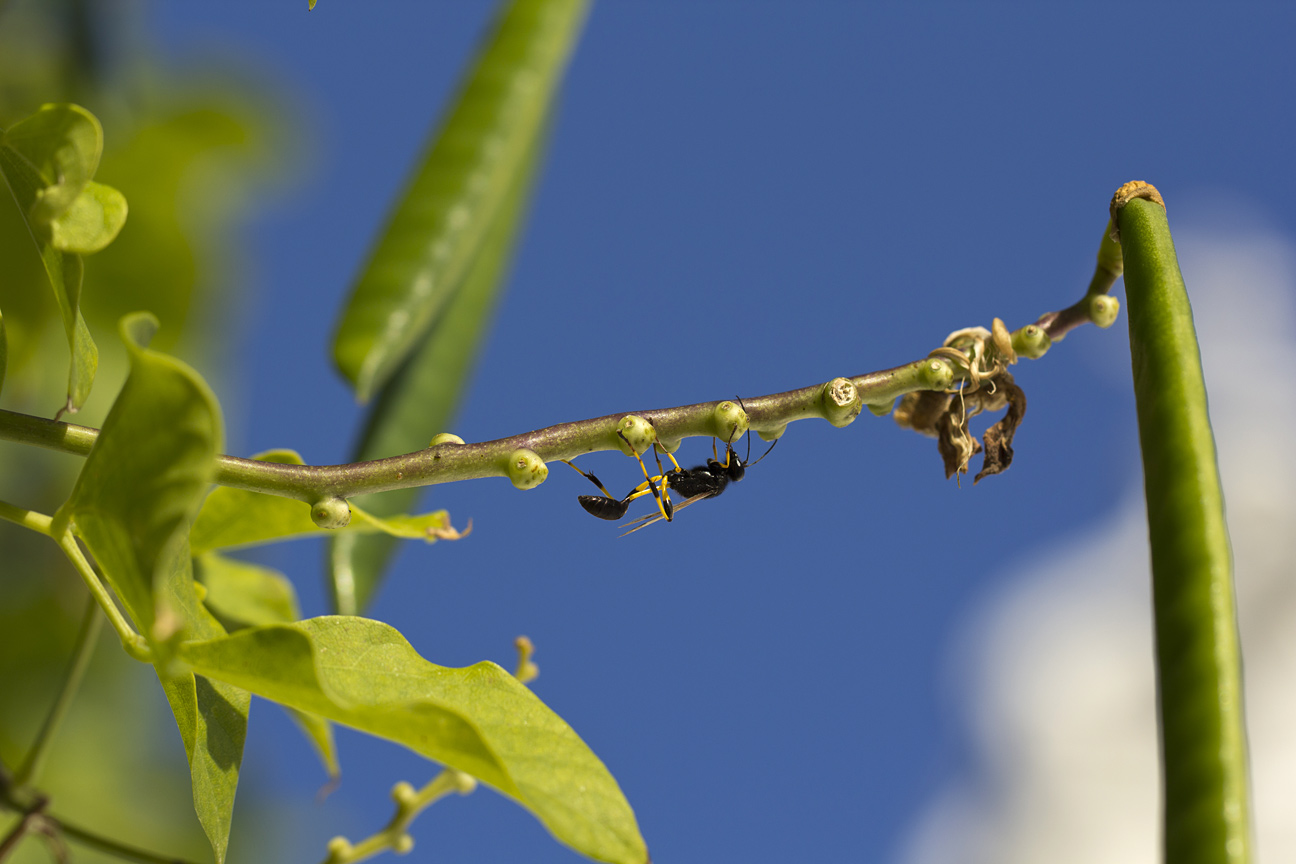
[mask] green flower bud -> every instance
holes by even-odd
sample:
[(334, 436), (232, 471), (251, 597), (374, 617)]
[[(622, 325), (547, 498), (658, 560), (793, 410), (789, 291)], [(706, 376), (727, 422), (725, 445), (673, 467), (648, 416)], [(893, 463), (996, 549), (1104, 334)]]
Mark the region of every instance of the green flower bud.
[(1089, 299), (1089, 316), (1091, 321), (1100, 328), (1110, 327), (1117, 320), (1120, 304), (1117, 298), (1107, 294), (1097, 294)]
[(344, 836), (336, 836), (327, 843), (328, 858), (326, 862), (333, 862), (349, 860), (354, 850), (352, 844)]
[(401, 781), (394, 785), (391, 791), (391, 796), (394, 802), (401, 808), (408, 808), (416, 802), (417, 798), (417, 792), (413, 786), (406, 781)]
[(1032, 359), (1039, 359), (1050, 349), (1052, 340), (1044, 329), (1031, 323), (1012, 334), (1012, 345), (1018, 355)]
[[(642, 454), (648, 451), (657, 440), (656, 430), (649, 421), (636, 415), (627, 415), (618, 422), (617, 431), (620, 433), (617, 437), (618, 444), (624, 455), (633, 456)], [(627, 452), (627, 443), (634, 452)]]
[(461, 796), (470, 794), (477, 788), (478, 782), (475, 778), (461, 771), (453, 769), (446, 769), (449, 774), (450, 779), (453, 781), (455, 790)]
[(867, 407), (872, 414), (879, 417), (886, 416), (892, 412), (896, 400), (889, 400), (891, 401), (876, 403), (868, 403)]
[(322, 528), (333, 530), (345, 527), (349, 524), (351, 513), (348, 503), (345, 499), (337, 497), (329, 497), (318, 501), (313, 504), (311, 510), (311, 518), (316, 525)]
[(507, 475), (515, 487), (523, 490), (532, 488), (544, 482), (548, 474), (548, 467), (537, 454), (528, 449), (520, 448), (509, 454), (506, 469)]
[(452, 433), (444, 432), (438, 434), (432, 438), (429, 447), (435, 447), (442, 444), (465, 444), (464, 439), (459, 436)]
[(954, 381), (955, 373), (951, 362), (943, 358), (933, 357), (924, 361), (919, 371), (919, 379), (923, 386), (919, 389), (943, 391), (949, 388)]
[(745, 411), (741, 406), (734, 402), (726, 400), (718, 403), (713, 411), (714, 436), (730, 442), (735, 441), (747, 432), (749, 425), (749, 420)]

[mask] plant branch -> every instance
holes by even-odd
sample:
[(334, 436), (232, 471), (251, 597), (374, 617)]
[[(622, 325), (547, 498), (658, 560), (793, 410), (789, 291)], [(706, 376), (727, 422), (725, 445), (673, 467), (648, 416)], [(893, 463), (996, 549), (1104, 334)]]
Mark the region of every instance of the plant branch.
[(161, 854), (131, 846), (102, 836), (67, 822), (59, 818), (47, 815), (46, 818), (58, 833), (72, 841), (124, 860), (138, 862), (142, 864), (191, 864), (186, 859)]
[(11, 505), (0, 500), (0, 518), (45, 535), (49, 536), (51, 532), (52, 517), (33, 511)]
[[(850, 423), (866, 405), (877, 414), (886, 414), (896, 397), (922, 390), (944, 391), (971, 377), (969, 370), (946, 356), (935, 355), (894, 368), (770, 395), (741, 399), (741, 409), (727, 401), (611, 415), (557, 425), (479, 444), (447, 441), (417, 452), (370, 461), (328, 466), (289, 465), (224, 456), (217, 457), (216, 484), (317, 503), (388, 490), (491, 477), (507, 477), (522, 489), (540, 483), (548, 472), (543, 463), (603, 450), (629, 450), (620, 434), (628, 418), (651, 426), (652, 439), (635, 441), (635, 449), (642, 454), (655, 441), (672, 452), (684, 437), (699, 436), (726, 438), (752, 429), (770, 441), (782, 435), (789, 422), (818, 417), (841, 427)], [(1075, 327), (1089, 321), (1104, 327), (1114, 322), (1118, 303), (1106, 293), (1118, 274), (1109, 255), (1100, 254), (1098, 269), (1084, 299), (1060, 312), (1052, 312), (1011, 334), (1013, 348), (1022, 356), (1037, 358)], [(0, 438), (83, 456), (89, 453), (99, 432), (92, 428), (0, 410)]]
[(34, 782), (39, 775), (52, 740), (75, 696), (93, 653), (102, 627), (103, 618), (99, 613), (95, 599), (87, 597), (87, 604), (73, 650), (71, 661), (60, 692), (24, 760), (15, 775), (14, 782), (22, 786)]

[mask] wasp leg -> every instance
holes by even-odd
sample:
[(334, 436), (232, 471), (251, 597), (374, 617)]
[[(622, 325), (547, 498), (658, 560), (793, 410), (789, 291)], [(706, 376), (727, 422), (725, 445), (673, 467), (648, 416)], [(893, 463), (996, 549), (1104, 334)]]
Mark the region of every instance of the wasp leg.
[(578, 496), (578, 502), (589, 513), (599, 518), (611, 521), (618, 520), (624, 516), (628, 508), (628, 500), (621, 500), (613, 496), (592, 472), (585, 471), (568, 460), (560, 460), (567, 464), (590, 481), (602, 492), (604, 496), (596, 496), (588, 495)]
[[(642, 484), (638, 486), (622, 500), (627, 504), (635, 498), (640, 497), (650, 491), (663, 517), (668, 521), (673, 520), (673, 508), (669, 499), (668, 487), (661, 472), (654, 478), (648, 471), (641, 455), (637, 453), (623, 433), (619, 429), (618, 434), (634, 454), (643, 472), (647, 486), (647, 490), (643, 490)], [(656, 480), (662, 481), (662, 487), (659, 492)], [(654, 443), (654, 454), (657, 454), (657, 447)], [(659, 473), (661, 468), (658, 456)]]

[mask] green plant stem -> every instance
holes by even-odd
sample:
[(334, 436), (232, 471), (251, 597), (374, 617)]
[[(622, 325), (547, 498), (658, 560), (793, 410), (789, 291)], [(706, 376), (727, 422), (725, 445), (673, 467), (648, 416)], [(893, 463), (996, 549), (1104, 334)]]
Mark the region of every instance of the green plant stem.
[(187, 859), (155, 853), (112, 840), (76, 826), (56, 817), (46, 816), (58, 833), (72, 841), (124, 860), (139, 862), (143, 864), (191, 864)]
[(32, 783), (38, 778), (53, 738), (74, 698), (95, 649), (103, 621), (94, 598), (88, 598), (86, 607), (73, 650), (71, 661), (60, 692), (45, 720), (25, 758), (15, 775), (14, 782), (21, 786)]
[[(725, 437), (733, 430), (718, 428), (715, 418), (716, 401), (671, 408), (622, 413), (563, 424), (488, 442), (440, 445), (404, 455), (363, 462), (326, 466), (291, 465), (219, 456), (215, 483), (310, 502), (471, 479), (509, 476), (510, 456), (519, 450), (530, 450), (546, 462), (574, 458), (594, 451), (623, 449), (617, 433), (620, 421), (630, 413), (650, 419), (659, 440), (673, 450), (685, 436)], [(770, 439), (779, 437), (791, 421), (819, 417), (840, 426), (849, 423), (864, 405), (886, 405), (908, 392), (943, 389), (969, 377), (966, 370), (942, 357), (928, 357), (902, 366), (770, 395), (742, 399), (751, 429)], [(89, 453), (99, 432), (92, 428), (0, 410), (0, 438), (83, 456)], [(1031, 326), (1039, 329), (1049, 338), (1058, 338), (1089, 319), (1085, 300), (1059, 313), (1047, 313)]]
[(81, 551), (70, 531), (64, 531), (55, 539), (89, 589), (95, 601), (107, 616), (117, 633), (125, 651), (132, 657), (143, 662), (151, 662), (152, 655), (145, 639), (134, 630), (118, 608), (107, 589)]
[(1071, 330), (1090, 321), (1090, 300), (1096, 296), (1108, 294), (1123, 271), (1123, 256), (1120, 244), (1111, 237), (1111, 225), (1110, 220), (1103, 233), (1094, 274), (1084, 297), (1071, 306), (1058, 312), (1045, 314), (1036, 324), (1046, 329), (1052, 341), (1059, 341)]
[(1144, 468), (1151, 552), (1164, 796), (1164, 861), (1173, 864), (1241, 864), (1250, 860), (1249, 786), (1243, 712), (1243, 697), (1231, 558), (1213, 438), (1192, 315), (1163, 206), (1137, 197), (1117, 213), (1124, 259), (1134, 384)]
[(51, 531), (52, 517), (33, 511), (11, 505), (0, 500), (0, 518), (45, 535), (50, 535)]

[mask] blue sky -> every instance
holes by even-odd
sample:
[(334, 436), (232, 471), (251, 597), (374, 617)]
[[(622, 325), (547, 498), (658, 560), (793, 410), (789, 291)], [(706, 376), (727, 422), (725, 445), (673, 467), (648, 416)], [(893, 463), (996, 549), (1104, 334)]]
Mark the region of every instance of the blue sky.
[[(1087, 284), (1111, 192), (1128, 179), (1153, 181), (1167, 198), (1172, 229), (1183, 219), (1208, 232), (1247, 212), (1284, 238), (1296, 235), (1296, 173), (1291, 171), (1292, 13), (1276, 5), (1220, 9), (1121, 4), (1046, 9), (1009, 4), (599, 3), (569, 70), (547, 164), (511, 282), (454, 432), (481, 441), (577, 418), (780, 391), (922, 358), (952, 330), (1002, 318), (1015, 328), (1076, 300)], [(1011, 471), (975, 486), (944, 481), (934, 443), (867, 414), (845, 430), (808, 420), (793, 425), (777, 449), (724, 497), (626, 539), (576, 506), (589, 484), (565, 468), (525, 494), (501, 480), (435, 487), (425, 501), (475, 525), (468, 541), (404, 548), (372, 614), (397, 626), (426, 658), (445, 665), (512, 661), (511, 639), (524, 632), (538, 645), (536, 693), (575, 727), (621, 782), (657, 861), (894, 860), (934, 795), (974, 761), (956, 656), (971, 614), (1004, 588), (1007, 569), (1040, 560), (1113, 512), (1139, 471), (1124, 319), (1106, 332), (1087, 327), (1013, 372), (1030, 400)], [(251, 251), (235, 364), (219, 373), (235, 454), (291, 445), (315, 464), (345, 460), (362, 415), (327, 359), (336, 312), (489, 18), (489, 3), (321, 3), (282, 2), (151, 5), (152, 33), (178, 72), (216, 63), (260, 82), (300, 120), (296, 181), (260, 202), (245, 235)], [(261, 702), (254, 710), (245, 773), (244, 809), (273, 795), (275, 815), (291, 830), (278, 860), (318, 861), (330, 835), (366, 836), (388, 819), (390, 785), (429, 778), (433, 768), (400, 749), (350, 733), (341, 736), (344, 785), (323, 804), (312, 802), (323, 775), (280, 712)], [(415, 823), (418, 854), (431, 861), (577, 861), (521, 809), (485, 791), (439, 804)], [(294, 577), (309, 614), (324, 613), (319, 545), (299, 542), (264, 556)], [(633, 485), (638, 466), (612, 453), (585, 461), (615, 490)], [(701, 461), (708, 447), (689, 440), (680, 461)]]

